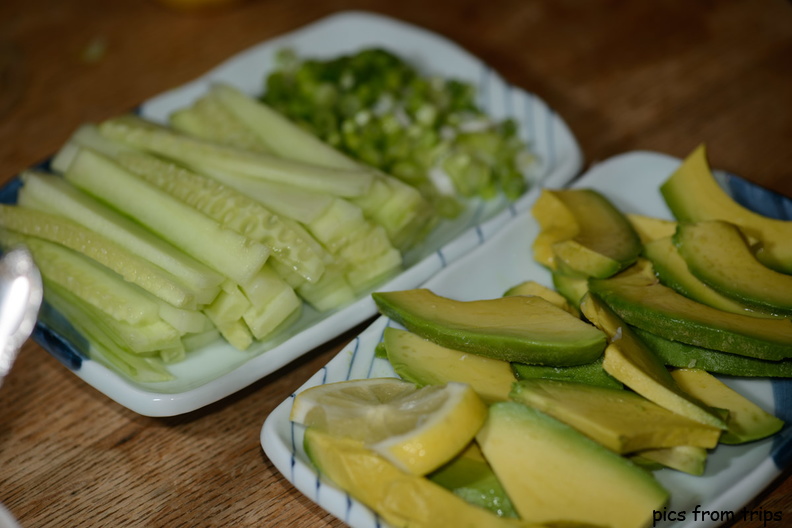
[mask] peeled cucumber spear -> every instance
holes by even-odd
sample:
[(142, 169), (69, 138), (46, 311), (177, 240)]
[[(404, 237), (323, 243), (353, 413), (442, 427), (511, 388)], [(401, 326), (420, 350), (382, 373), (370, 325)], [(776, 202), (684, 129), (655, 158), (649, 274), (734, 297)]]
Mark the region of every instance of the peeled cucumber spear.
[(384, 228), (394, 245), (401, 250), (407, 249), (419, 241), (433, 223), (434, 210), (418, 191), (400, 180), (350, 158), (300, 127), (262, 102), (227, 84), (214, 84), (208, 93), (189, 107), (175, 112), (170, 121), (172, 126), (186, 133), (238, 147), (266, 151), (283, 158), (341, 171), (365, 171), (372, 176), (371, 186), (365, 194), (348, 198), (359, 206), (367, 218)]
[[(361, 291), (397, 270), (401, 264), (401, 255), (392, 245), (384, 228), (372, 224), (364, 215), (360, 208), (344, 198), (363, 195), (375, 176), (369, 170), (359, 169), (354, 170), (329, 168), (258, 153), (197, 139), (159, 125), (147, 122), (134, 116), (124, 116), (103, 122), (97, 127), (104, 139), (119, 143), (119, 147), (109, 147), (107, 151), (117, 150), (116, 160), (131, 156), (125, 149), (130, 148), (162, 156), (195, 172), (208, 176), (262, 204), (273, 211), (297, 221), (332, 254), (348, 266), (345, 276), (355, 291)], [(331, 185), (334, 191), (327, 192)]]

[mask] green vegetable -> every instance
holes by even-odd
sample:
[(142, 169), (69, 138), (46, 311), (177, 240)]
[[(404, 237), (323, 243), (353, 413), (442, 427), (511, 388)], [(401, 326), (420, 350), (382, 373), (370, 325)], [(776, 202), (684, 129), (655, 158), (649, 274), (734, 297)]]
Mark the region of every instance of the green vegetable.
[(266, 89), (262, 99), (265, 103), (301, 125), (335, 148), (368, 165), (375, 167), (412, 185), (430, 200), (440, 215), (453, 218), (462, 211), (466, 200), (471, 197), (490, 198), (501, 193), (513, 200), (527, 190), (523, 170), (530, 157), (527, 148), (518, 137), (516, 124), (510, 120), (496, 122), (475, 104), (475, 88), (465, 82), (422, 75), (417, 69), (390, 52), (380, 49), (367, 49), (360, 52), (325, 61), (299, 58), (290, 50), (281, 50), (278, 68), (266, 78)]
[[(365, 172), (371, 176), (371, 184), (365, 193), (355, 196), (345, 196), (350, 202), (360, 208), (365, 219), (383, 227), (394, 246), (401, 250), (408, 249), (420, 241), (434, 224), (434, 213), (432, 207), (417, 190), (395, 178), (351, 158), (328, 144), (257, 99), (229, 85), (216, 83), (209, 92), (189, 107), (174, 112), (170, 117), (171, 126), (184, 134), (246, 151), (267, 153), (285, 159), (338, 171)], [(230, 184), (229, 174), (212, 174)], [(236, 179), (233, 183), (237, 185), (243, 183)], [(251, 182), (243, 182), (247, 188)]]
[(133, 252), (115, 243), (103, 236), (69, 219), (46, 212), (26, 207), (5, 205), (0, 205), (0, 226), (11, 231), (48, 240), (82, 253), (102, 264), (153, 295), (177, 307), (196, 307), (195, 295), (172, 275)]
[(270, 252), (268, 248), (220, 225), (213, 220), (135, 176), (112, 160), (85, 148), (80, 151), (65, 174), (66, 180), (131, 217), (189, 255), (218, 272), (242, 283), (251, 279), (269, 257)]
[(126, 217), (106, 206), (94, 198), (71, 185), (62, 178), (56, 175), (30, 171), (22, 174), (21, 178), (24, 184), (18, 194), (18, 205), (52, 213), (69, 219), (97, 233), (172, 274), (186, 287), (194, 293), (196, 302), (202, 305), (211, 302), (219, 292), (219, 287), (223, 279), (222, 275), (186, 255)]

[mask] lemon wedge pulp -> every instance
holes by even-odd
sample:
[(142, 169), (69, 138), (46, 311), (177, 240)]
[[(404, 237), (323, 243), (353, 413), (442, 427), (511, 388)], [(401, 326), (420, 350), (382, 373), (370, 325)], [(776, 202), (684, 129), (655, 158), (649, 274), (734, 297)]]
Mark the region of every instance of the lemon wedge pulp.
[(486, 418), (487, 408), (475, 391), (468, 384), (450, 383), (445, 385), (420, 387), (412, 383), (394, 378), (374, 378), (331, 383), (306, 389), (295, 397), (290, 418), (294, 422), (317, 428), (334, 435), (358, 440), (403, 471), (416, 475), (424, 475), (443, 465), (460, 452), (470, 443)]

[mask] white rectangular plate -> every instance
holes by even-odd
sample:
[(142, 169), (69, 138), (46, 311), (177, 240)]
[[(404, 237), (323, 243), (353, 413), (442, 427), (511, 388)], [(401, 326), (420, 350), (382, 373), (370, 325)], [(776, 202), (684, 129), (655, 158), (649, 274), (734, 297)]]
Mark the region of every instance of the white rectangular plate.
[[(672, 493), (665, 520), (655, 525), (664, 528), (708, 528), (721, 524), (725, 515), (743, 516), (743, 506), (770, 483), (790, 461), (789, 449), (792, 442), (792, 430), (788, 427), (773, 438), (741, 446), (720, 445), (710, 454), (705, 475), (697, 477), (666, 469), (657, 472), (658, 479)], [(529, 213), (523, 212), (482, 246), (447, 267), (422, 285), (438, 294), (463, 301), (500, 297), (510, 287), (522, 281), (531, 279), (552, 287), (550, 273), (532, 259), (531, 245), (539, 230), (537, 223)], [(354, 528), (380, 528), (386, 525), (364, 506), (319, 477), (308, 460), (302, 447), (303, 427), (289, 422), (289, 416), (294, 394), (267, 416), (261, 431), (261, 443), (269, 459), (295, 487), (316, 503)], [(681, 162), (677, 158), (650, 152), (634, 152), (615, 157), (594, 167), (574, 183), (573, 187), (586, 187), (600, 191), (624, 212), (672, 218), (657, 188)], [(298, 392), (315, 385), (345, 380), (396, 375), (386, 359), (375, 357), (375, 349), (388, 325), (395, 324), (385, 317), (380, 317), (309, 380)], [(784, 420), (792, 423), (792, 380), (776, 381), (722, 378), (729, 384), (770, 412), (775, 412)]]
[[(487, 112), (499, 119), (510, 117), (517, 121), (523, 139), (529, 142), (539, 161), (529, 178), (537, 185), (563, 186), (579, 173), (582, 165), (580, 149), (565, 123), (539, 98), (504, 82), (492, 69), (453, 43), (428, 31), (380, 16), (358, 12), (348, 12), (329, 17), (304, 28), (253, 47), (231, 58), (195, 81), (144, 102), (139, 109), (141, 116), (164, 123), (172, 111), (188, 105), (207, 90), (212, 82), (227, 82), (253, 95), (262, 92), (265, 76), (274, 68), (276, 51), (288, 46), (302, 56), (328, 58), (374, 46), (386, 48), (414, 64), (422, 71), (471, 82), (478, 88), (479, 102)], [(86, 343), (55, 315), (45, 317), (36, 330), (34, 338), (86, 382), (115, 401), (140, 414), (152, 416), (172, 416), (195, 410), (225, 397), (268, 375), (297, 358), (376, 314), (374, 302), (366, 294), (359, 301), (335, 311), (321, 314), (307, 307), (301, 317), (278, 342), (257, 343), (243, 353), (221, 342), (191, 353), (186, 360), (170, 367), (177, 379), (163, 383), (134, 383), (91, 359)], [(445, 266), (484, 242), (531, 202), (533, 194), (529, 193), (513, 204), (495, 201), (474, 206), (466, 215), (442, 226), (419, 248), (405, 255), (405, 271), (378, 289), (403, 289), (417, 286)], [(13, 202), (19, 183), (16, 179), (3, 192), (0, 201)]]

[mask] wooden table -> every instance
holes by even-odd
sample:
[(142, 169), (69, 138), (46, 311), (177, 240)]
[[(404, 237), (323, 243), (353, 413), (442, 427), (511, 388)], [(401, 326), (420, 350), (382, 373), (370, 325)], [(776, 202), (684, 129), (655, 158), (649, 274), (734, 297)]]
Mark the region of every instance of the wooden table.
[[(79, 124), (121, 114), (142, 100), (194, 78), (231, 54), (337, 11), (356, 8), (386, 14), (425, 27), (457, 41), (516, 84), (539, 95), (562, 115), (578, 138), (589, 163), (632, 149), (649, 149), (683, 157), (701, 142), (707, 142), (712, 163), (790, 196), (792, 190), (792, 6), (783, 0), (661, 1), (433, 1), (257, 0), (226, 9), (199, 13), (175, 12), (149, 0), (3, 0), (0, 14), (0, 61), (10, 59), (11, 67), (0, 75), (0, 175), (4, 180), (53, 153)], [(118, 405), (86, 385), (34, 343), (28, 342), (3, 388), (0, 409), (0, 499), (26, 527), (148, 526), (153, 527), (274, 526), (314, 527), (343, 525), (296, 491), (271, 465), (259, 445), (259, 430), (268, 413), (334, 355), (361, 326), (224, 401), (188, 415), (165, 419), (142, 417)], [(765, 525), (778, 528), (792, 524), (792, 478), (787, 474), (749, 506), (782, 513), (783, 521)], [(734, 523), (735, 528), (761, 527), (762, 521)]]

